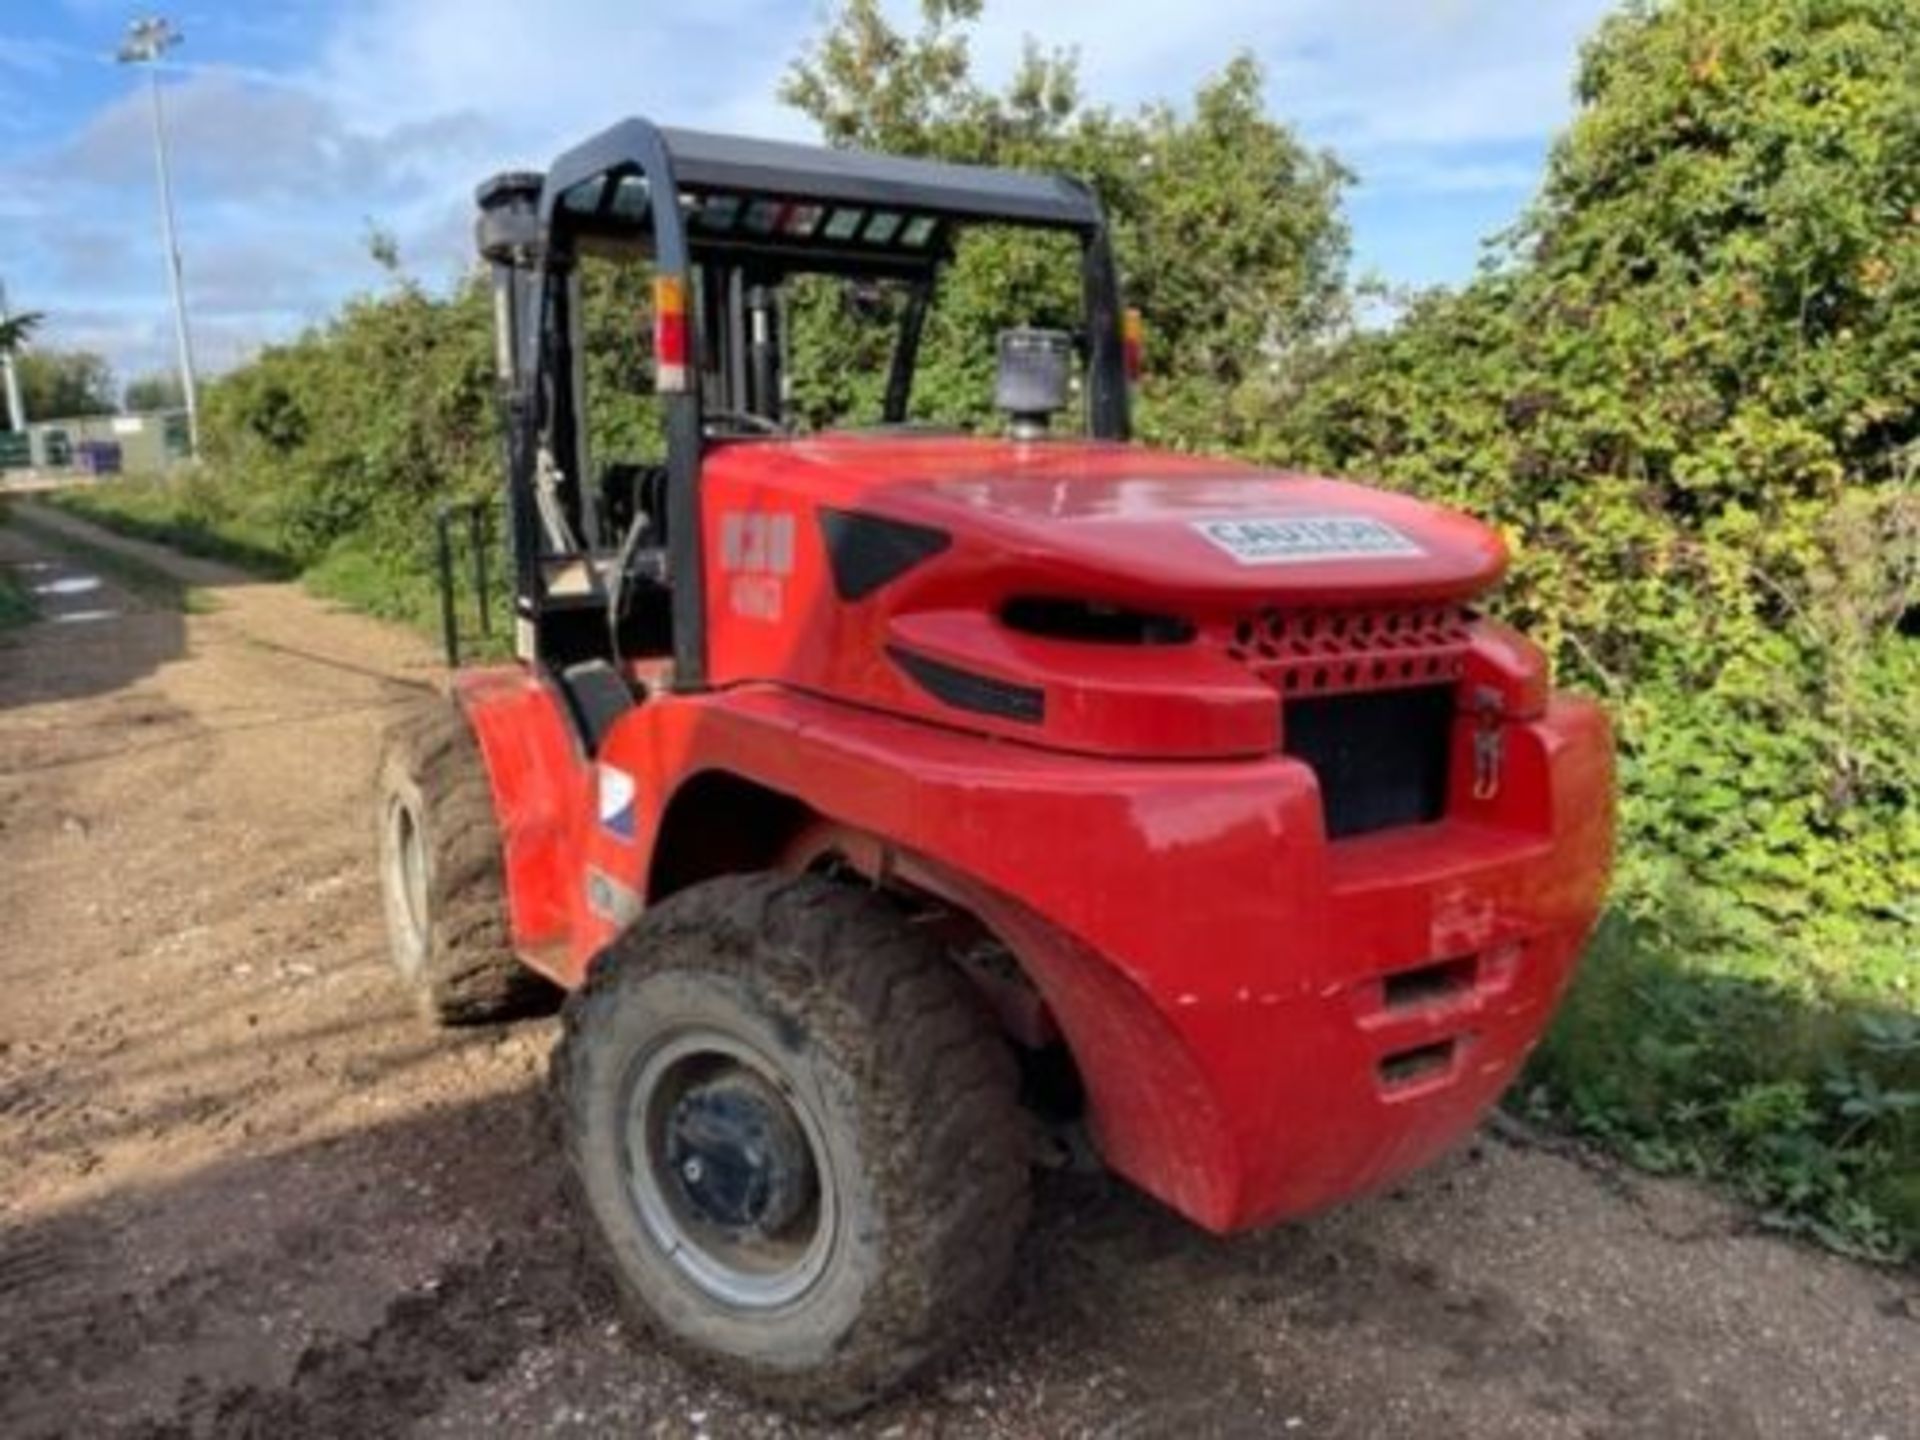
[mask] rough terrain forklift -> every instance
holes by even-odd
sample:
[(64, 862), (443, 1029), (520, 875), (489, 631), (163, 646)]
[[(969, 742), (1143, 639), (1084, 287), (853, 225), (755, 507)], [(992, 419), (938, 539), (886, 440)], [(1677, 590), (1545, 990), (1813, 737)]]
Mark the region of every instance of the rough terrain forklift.
[[(1502, 1092), (1548, 1022), (1601, 902), (1611, 845), (1611, 740), (1596, 706), (1551, 691), (1541, 651), (1476, 608), (1502, 577), (1504, 544), (1489, 528), (1399, 494), (1129, 444), (1130, 387), (1140, 348), (1095, 194), (1072, 179), (684, 132), (629, 119), (561, 156), (545, 174), (501, 174), (479, 189), (478, 237), (496, 300), (517, 663), (457, 670), (452, 702), (396, 726), (382, 759), (377, 830), (395, 962), (438, 1020), (475, 1022), (569, 990), (552, 1072), (573, 1181), (627, 1300), (664, 1342), (783, 1402), (832, 1412), (857, 1408), (917, 1371), (986, 1314), (1014, 1262), (1033, 1165), (1077, 1132), (1105, 1166), (1213, 1233), (1273, 1224), (1393, 1183), (1455, 1143)], [(916, 416), (915, 379), (955, 255), (976, 230), (1050, 232), (1072, 258), (1073, 323), (1011, 329), (999, 339), (992, 434), (938, 431)], [(889, 358), (875, 413), (836, 429), (797, 423), (792, 294), (819, 283), (886, 290)], [(593, 456), (580, 272), (591, 256), (648, 269), (655, 442)]]

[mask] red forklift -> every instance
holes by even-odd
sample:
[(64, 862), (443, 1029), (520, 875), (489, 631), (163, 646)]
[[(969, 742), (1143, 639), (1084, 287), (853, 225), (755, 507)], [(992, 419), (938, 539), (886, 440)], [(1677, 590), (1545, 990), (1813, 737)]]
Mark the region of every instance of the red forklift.
[[(440, 1022), (480, 1022), (569, 991), (552, 1073), (572, 1180), (626, 1300), (661, 1341), (764, 1397), (817, 1412), (853, 1411), (916, 1373), (987, 1315), (1014, 1262), (1034, 1167), (1077, 1134), (1106, 1167), (1215, 1234), (1274, 1224), (1397, 1182), (1471, 1131), (1546, 1028), (1603, 899), (1613, 834), (1610, 730), (1595, 704), (1551, 691), (1541, 650), (1481, 611), (1508, 558), (1492, 529), (1399, 493), (1130, 444), (1130, 393), (1142, 350), (1095, 193), (1073, 179), (674, 130), (632, 119), (561, 155), (545, 174), (501, 174), (479, 189), (478, 237), (495, 296), (516, 662), (455, 670), (451, 697), (396, 726), (379, 769), (379, 858), (396, 967)], [(1028, 316), (977, 369), (1000, 417), (970, 433), (929, 425), (914, 390), (956, 255), (978, 235), (1021, 232), (1070, 257), (1071, 313)], [(651, 440), (594, 456), (581, 268), (609, 260), (650, 274)], [(873, 413), (803, 424), (795, 400), (797, 293), (843, 283), (886, 327)]]

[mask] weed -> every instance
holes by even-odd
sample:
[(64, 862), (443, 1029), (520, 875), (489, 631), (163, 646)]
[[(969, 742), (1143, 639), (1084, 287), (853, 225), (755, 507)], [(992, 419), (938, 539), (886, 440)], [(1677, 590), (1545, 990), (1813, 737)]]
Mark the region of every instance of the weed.
[(1920, 1253), (1920, 1019), (1882, 999), (1733, 972), (1648, 924), (1613, 913), (1604, 920), (1560, 1016), (1534, 1060), (1517, 1102), (1537, 1117), (1558, 1120), (1653, 1172), (1722, 1178), (1757, 1208), (1765, 1224), (1868, 1258), (1899, 1261)]

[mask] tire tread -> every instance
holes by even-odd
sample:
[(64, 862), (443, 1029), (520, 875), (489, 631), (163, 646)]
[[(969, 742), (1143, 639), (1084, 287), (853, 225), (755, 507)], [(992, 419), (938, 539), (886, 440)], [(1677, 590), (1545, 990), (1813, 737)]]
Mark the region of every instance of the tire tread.
[(394, 724), (389, 730), (379, 773), (383, 792), (396, 774), (410, 776), (426, 811), (424, 833), (430, 849), (429, 940), (417, 985), (420, 1004), (430, 1019), (447, 1026), (478, 1024), (527, 1014), (552, 1003), (554, 987), (525, 967), (513, 952), (508, 931), (503, 857), (490, 785), (479, 749), (464, 714), (451, 702), (436, 699)]
[(563, 1138), (578, 1171), (578, 1098), (601, 1013), (624, 986), (657, 969), (686, 969), (690, 942), (707, 968), (773, 984), (806, 997), (809, 1025), (830, 1027), (836, 1045), (858, 1057), (868, 1153), (888, 1225), (889, 1253), (871, 1300), (828, 1364), (809, 1371), (780, 1370), (690, 1347), (657, 1321), (608, 1255), (635, 1317), (682, 1357), (791, 1410), (838, 1415), (856, 1411), (923, 1369), (985, 1319), (1004, 1290), (1027, 1214), (1032, 1135), (1017, 1098), (1017, 1072), (1010, 1049), (978, 997), (932, 936), (889, 896), (821, 876), (728, 876), (690, 888), (654, 909), (597, 960), (564, 1009), (563, 1035), (553, 1058), (553, 1081)]

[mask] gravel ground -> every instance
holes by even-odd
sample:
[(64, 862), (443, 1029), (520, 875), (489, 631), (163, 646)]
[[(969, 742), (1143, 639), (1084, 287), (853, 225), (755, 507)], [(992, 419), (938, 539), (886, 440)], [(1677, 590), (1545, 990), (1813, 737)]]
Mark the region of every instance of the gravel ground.
[[(552, 1021), (450, 1036), (426, 1030), (387, 978), (368, 844), (368, 776), (380, 723), (435, 678), (432, 655), (413, 637), (211, 566), (134, 546), (217, 597), (208, 615), (154, 609), (20, 531), (0, 531), (0, 555), (39, 596), (46, 619), (0, 642), (0, 1435), (13, 1436), (824, 1435), (744, 1403), (654, 1353), (619, 1321), (562, 1208), (542, 1086)], [(1210, 1240), (1116, 1182), (1050, 1176), (1006, 1316), (941, 1374), (849, 1427), (867, 1437), (972, 1436), (1920, 1436), (1920, 1289), (1912, 1276), (1867, 1269), (1758, 1232), (1741, 1212), (1691, 1186), (1633, 1178), (1560, 1145), (1501, 1128), (1402, 1189), (1315, 1221), (1233, 1241)]]

